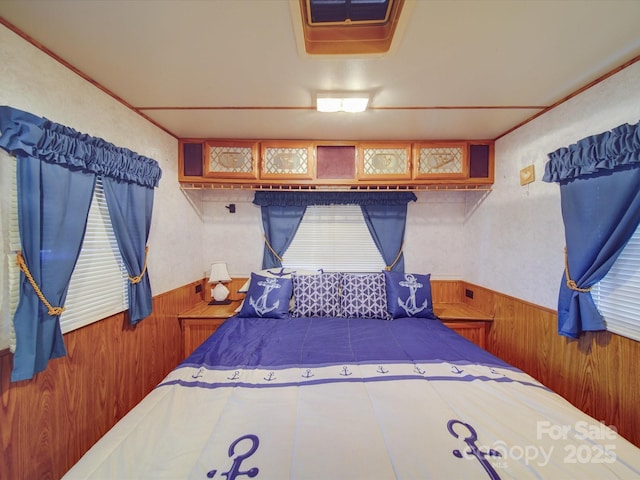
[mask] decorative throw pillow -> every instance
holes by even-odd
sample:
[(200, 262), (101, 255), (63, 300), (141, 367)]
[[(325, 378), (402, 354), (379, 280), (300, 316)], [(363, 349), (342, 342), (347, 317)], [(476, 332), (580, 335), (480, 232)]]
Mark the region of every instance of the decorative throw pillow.
[(241, 309), (238, 316), (243, 317), (284, 318), (289, 317), (289, 304), (292, 294), (292, 281), (290, 278), (274, 277), (265, 277), (252, 273), (250, 285)]
[(407, 317), (436, 318), (433, 312), (432, 297), (430, 281), (430, 274), (419, 274), (392, 272), (385, 271), (387, 302), (387, 308), (392, 318)]
[[(295, 273), (309, 275), (317, 275), (322, 272), (319, 270), (294, 270), (289, 268), (279, 267), (273, 267), (273, 268), (261, 270), (257, 272), (251, 272), (263, 277), (276, 277), (291, 278), (292, 274)], [(238, 293), (247, 293), (251, 282), (251, 276), (243, 285), (238, 291)]]
[(292, 276), (293, 284), (294, 307), (292, 316), (297, 317), (337, 317), (341, 315), (340, 306), (340, 273), (324, 273), (312, 275), (300, 275), (295, 272)]
[(342, 273), (340, 278), (341, 292), (341, 300), (342, 316), (347, 317), (388, 319), (389, 317), (386, 308), (385, 283), (385, 278), (382, 273), (358, 274)]

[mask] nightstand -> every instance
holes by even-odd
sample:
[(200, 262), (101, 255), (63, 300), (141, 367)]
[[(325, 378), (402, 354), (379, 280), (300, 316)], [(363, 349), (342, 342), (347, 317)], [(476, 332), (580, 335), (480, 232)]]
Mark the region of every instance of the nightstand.
[(434, 312), (442, 321), (445, 325), (481, 347), (486, 349), (488, 330), (493, 320), (491, 316), (462, 303), (442, 303), (438, 304), (434, 303), (433, 308)]
[(178, 315), (182, 330), (184, 351), (184, 359), (188, 356), (207, 338), (227, 319), (235, 314), (235, 310), (240, 306), (242, 300), (233, 300), (229, 305), (210, 305), (206, 302), (200, 303)]

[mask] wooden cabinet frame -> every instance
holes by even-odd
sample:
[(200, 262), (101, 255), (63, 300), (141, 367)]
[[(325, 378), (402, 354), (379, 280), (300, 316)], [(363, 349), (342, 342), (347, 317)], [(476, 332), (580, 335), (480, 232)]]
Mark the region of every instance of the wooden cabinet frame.
[[(465, 179), (469, 177), (469, 158), (468, 154), (469, 146), (467, 142), (421, 142), (413, 144), (413, 178), (417, 180), (438, 179)], [(433, 155), (430, 156), (428, 160), (430, 171), (425, 171), (420, 167), (423, 167), (422, 154), (429, 151), (433, 151)], [(459, 171), (450, 171), (450, 167), (452, 163), (459, 164)]]
[(259, 147), (258, 142), (227, 140), (209, 141), (205, 143), (204, 156), (204, 176), (208, 178), (231, 179), (258, 179), (258, 169)]
[[(315, 177), (315, 144), (305, 141), (269, 141), (260, 143), (260, 164), (259, 179), (282, 180), (313, 180)], [(289, 150), (298, 151), (304, 156), (306, 156), (306, 168), (294, 171), (303, 165), (296, 164), (292, 152), (288, 152)], [(281, 164), (274, 167), (281, 171), (276, 172), (268, 171), (273, 167), (269, 162), (281, 162)], [(293, 171), (287, 173), (288, 169)]]
[[(382, 143), (359, 143), (356, 148), (357, 176), (357, 180), (394, 181), (411, 180), (411, 144), (407, 142), (399, 143)], [(382, 163), (379, 167), (375, 166), (373, 167), (381, 172), (375, 173), (367, 172), (371, 168), (366, 164), (372, 156), (379, 156)], [(384, 168), (399, 170), (395, 172), (384, 172)], [(397, 162), (404, 162), (404, 165), (397, 165)], [(378, 154), (374, 153), (377, 149), (381, 152)]]
[[(346, 141), (211, 139), (180, 139), (178, 179), (183, 189), (233, 188), (262, 189), (268, 188), (289, 189), (341, 188), (354, 189), (420, 189), (490, 190), (494, 180), (494, 144), (493, 140), (415, 141)], [(210, 157), (215, 149), (222, 149), (223, 161), (218, 160), (218, 168), (210, 164)], [(420, 162), (423, 149), (442, 149), (431, 158)], [(460, 165), (456, 168), (449, 168), (448, 149), (457, 149), (454, 160)], [(250, 166), (247, 162), (248, 152), (252, 152)], [(377, 149), (380, 157), (372, 159), (371, 155), (376, 155)], [(424, 162), (432, 162), (432, 166), (425, 167)]]

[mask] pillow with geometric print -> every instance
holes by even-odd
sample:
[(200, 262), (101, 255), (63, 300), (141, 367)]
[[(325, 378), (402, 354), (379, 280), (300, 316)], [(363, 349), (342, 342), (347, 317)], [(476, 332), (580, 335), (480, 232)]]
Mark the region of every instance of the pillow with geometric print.
[(381, 273), (341, 273), (340, 278), (342, 316), (348, 318), (390, 319), (387, 309), (385, 291), (385, 276)]
[(415, 317), (436, 319), (433, 309), (430, 279), (430, 274), (416, 274), (384, 271), (385, 276), (387, 303), (387, 309), (392, 318), (409, 317)]

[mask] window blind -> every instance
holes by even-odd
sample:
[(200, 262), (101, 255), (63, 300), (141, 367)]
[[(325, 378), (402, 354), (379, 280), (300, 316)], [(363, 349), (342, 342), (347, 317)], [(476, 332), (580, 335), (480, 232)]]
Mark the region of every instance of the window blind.
[(612, 267), (605, 277), (592, 288), (592, 295), (597, 307), (605, 319), (607, 330), (612, 332), (636, 340), (640, 342), (640, 229), (637, 229)]
[(326, 271), (367, 272), (380, 271), (385, 268), (385, 263), (372, 238), (364, 220), (360, 206), (356, 205), (315, 205), (308, 206), (295, 236), (283, 257), (283, 266), (288, 268), (311, 269), (322, 269)]
[(111, 224), (103, 188), (101, 177), (97, 177), (96, 187), (89, 213), (86, 231), (81, 251), (70, 281), (65, 307), (60, 319), (62, 332), (65, 333), (128, 309), (127, 273), (120, 254)]

